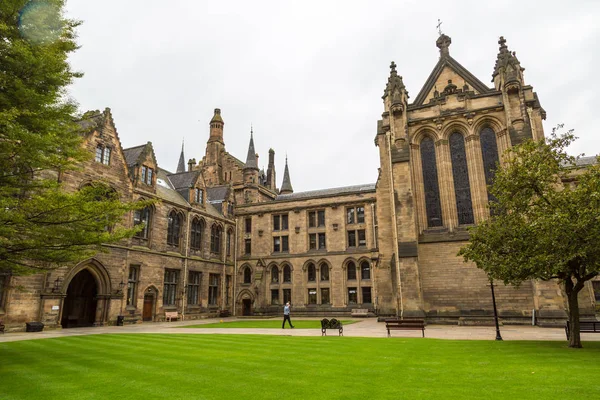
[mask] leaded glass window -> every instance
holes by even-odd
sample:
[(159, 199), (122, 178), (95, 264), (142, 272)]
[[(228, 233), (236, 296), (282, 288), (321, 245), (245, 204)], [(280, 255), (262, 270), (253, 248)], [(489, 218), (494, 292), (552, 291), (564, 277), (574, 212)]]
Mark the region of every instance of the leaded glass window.
[[(496, 169), (499, 163), (498, 147), (497, 146), (496, 136), (494, 132), (491, 128), (487, 127), (480, 132), (480, 142), (482, 154), (485, 179), (488, 187), (493, 184)], [(492, 202), (496, 200), (494, 196), (490, 193), (488, 188), (488, 201)]]
[(437, 168), (436, 164), (435, 145), (431, 138), (425, 137), (421, 142), (420, 146), (425, 198), (425, 203), (428, 227), (438, 227), (443, 226)]
[(459, 132), (455, 132), (450, 135), (450, 149), (452, 164), (452, 168), (458, 218), (459, 225), (468, 224), (474, 224), (474, 219), (472, 205), (467, 162), (466, 158), (465, 143), (463, 136)]

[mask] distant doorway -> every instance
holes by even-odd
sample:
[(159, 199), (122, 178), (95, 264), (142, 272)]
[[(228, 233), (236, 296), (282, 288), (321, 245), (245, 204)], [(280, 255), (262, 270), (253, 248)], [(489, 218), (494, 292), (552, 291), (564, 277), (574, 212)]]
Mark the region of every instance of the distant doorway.
[(152, 288), (149, 288), (144, 295), (144, 299), (142, 316), (142, 320), (148, 322), (154, 320), (154, 309), (156, 296)]
[(93, 326), (96, 318), (97, 298), (98, 291), (96, 279), (88, 269), (82, 269), (71, 281), (67, 290), (67, 295), (64, 301), (64, 305), (61, 324), (63, 328), (82, 327)]
[(242, 315), (245, 316), (250, 316), (252, 313), (252, 300), (250, 299), (243, 299), (242, 302)]

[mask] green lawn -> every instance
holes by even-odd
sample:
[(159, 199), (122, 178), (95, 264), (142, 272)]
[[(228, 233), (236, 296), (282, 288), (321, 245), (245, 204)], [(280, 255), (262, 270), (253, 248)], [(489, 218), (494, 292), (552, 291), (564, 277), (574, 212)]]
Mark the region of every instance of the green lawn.
[(581, 350), (568, 349), (565, 342), (456, 341), (410, 338), (295, 337), (290, 336), (162, 334), (116, 334), (81, 336), (0, 343), (0, 399), (353, 399), (584, 399), (600, 398), (600, 342), (586, 342)]
[[(276, 329), (281, 329), (283, 317), (282, 319), (256, 320), (225, 321), (220, 323), (214, 323), (183, 326), (178, 326), (178, 328), (184, 327), (185, 328), (253, 328)], [(293, 318), (292, 322), (296, 330), (297, 329), (320, 329), (321, 325), (320, 320), (294, 320)], [(358, 321), (353, 320), (341, 320), (343, 325), (349, 325)], [(286, 321), (285, 329), (289, 329), (289, 325)]]

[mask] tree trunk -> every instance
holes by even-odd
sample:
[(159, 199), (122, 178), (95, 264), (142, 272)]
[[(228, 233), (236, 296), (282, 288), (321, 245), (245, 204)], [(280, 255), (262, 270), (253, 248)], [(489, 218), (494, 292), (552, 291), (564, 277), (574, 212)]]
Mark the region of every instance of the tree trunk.
[(569, 336), (569, 347), (574, 348), (582, 348), (580, 336), (579, 314), (578, 295), (579, 291), (584, 287), (578, 283), (574, 285), (570, 277), (565, 280), (565, 289), (568, 300), (569, 327), (570, 325)]

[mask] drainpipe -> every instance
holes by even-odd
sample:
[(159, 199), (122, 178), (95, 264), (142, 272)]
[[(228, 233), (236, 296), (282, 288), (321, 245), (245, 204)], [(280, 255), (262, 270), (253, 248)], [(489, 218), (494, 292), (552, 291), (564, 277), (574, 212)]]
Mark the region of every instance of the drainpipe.
[(190, 209), (188, 213), (187, 223), (186, 223), (185, 248), (183, 285), (182, 292), (182, 321), (185, 320), (185, 315), (187, 300), (187, 287), (188, 267), (188, 263), (190, 243), (189, 242), (190, 238), (190, 234), (192, 215), (192, 209)]
[(233, 257), (234, 261), (234, 268), (233, 279), (232, 286), (233, 284), (232, 293), (232, 316), (236, 316), (236, 299), (237, 277), (237, 247), (238, 237), (237, 218), (234, 218), (234, 247)]
[(398, 251), (398, 237), (397, 220), (395, 206), (393, 175), (393, 167), (391, 155), (391, 139), (389, 130), (386, 134), (388, 153), (388, 159), (390, 170), (389, 176), (390, 192), (391, 211), (393, 222), (393, 236), (394, 242), (393, 246), (395, 255), (394, 260), (396, 269), (398, 288), (398, 296), (397, 301), (399, 302), (400, 316), (401, 320), (403, 317), (403, 306), (402, 285), (401, 278), (399, 257), (397, 253)]

